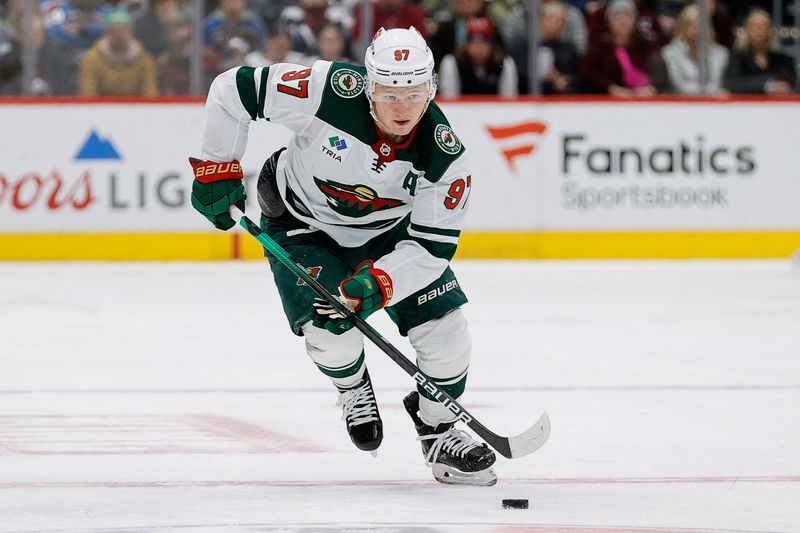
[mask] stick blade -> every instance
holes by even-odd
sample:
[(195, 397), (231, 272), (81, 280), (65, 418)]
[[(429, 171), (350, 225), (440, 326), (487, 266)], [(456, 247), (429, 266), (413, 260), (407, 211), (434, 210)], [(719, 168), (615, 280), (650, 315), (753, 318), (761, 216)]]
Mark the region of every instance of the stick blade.
[(523, 433), (509, 438), (510, 457), (515, 458), (522, 457), (531, 453), (542, 447), (547, 441), (550, 435), (550, 421), (547, 413), (543, 413), (539, 420)]

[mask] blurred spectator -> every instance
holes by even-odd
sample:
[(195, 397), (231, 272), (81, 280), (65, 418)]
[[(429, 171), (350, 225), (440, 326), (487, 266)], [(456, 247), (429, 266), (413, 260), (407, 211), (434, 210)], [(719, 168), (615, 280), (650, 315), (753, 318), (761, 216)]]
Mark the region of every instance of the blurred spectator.
[(540, 24), (540, 42), (538, 67), (542, 77), (542, 94), (562, 94), (574, 92), (579, 68), (579, 56), (577, 51), (571, 43), (562, 38), (563, 32), (566, 25), (568, 7), (559, 2), (547, 2), (542, 4)]
[[(11, 0), (7, 6), (7, 15), (5, 23), (0, 19), (0, 94), (29, 94), (40, 95), (48, 93), (49, 88), (43, 76), (42, 67), (41, 53), (45, 40), (44, 23), (38, 3), (30, 3), (25, 0)], [(33, 77), (28, 87), (23, 87), (23, 71), (22, 64), (26, 60), (24, 48), (27, 42), (33, 47), (32, 59), (34, 63), (33, 68)], [(25, 20), (25, 9), (28, 6), (32, 7), (30, 21)]]
[(133, 36), (131, 15), (126, 10), (115, 10), (108, 13), (105, 19), (106, 28), (101, 38), (87, 51), (80, 64), (80, 96), (128, 95), (147, 96), (157, 96), (156, 66), (153, 58)]
[(796, 80), (796, 72), (792, 59), (776, 50), (772, 41), (772, 23), (768, 13), (756, 8), (747, 17), (741, 42), (738, 42), (731, 56), (726, 76), (725, 85), (732, 93), (747, 94), (786, 94), (794, 91)]
[(190, 65), (192, 53), (193, 39), (191, 22), (183, 13), (178, 12), (161, 20), (165, 32), (166, 46), (158, 56), (157, 61), (159, 87), (161, 95), (187, 95), (191, 93)]
[[(542, 0), (540, 6), (540, 31), (547, 32), (546, 36), (540, 35), (540, 45), (548, 49), (540, 50), (539, 70), (542, 75), (541, 66), (552, 66), (554, 61), (560, 65), (557, 69), (563, 73), (562, 69), (568, 69), (572, 61), (571, 56), (575, 56), (575, 70), (577, 70), (577, 61), (587, 45), (588, 36), (584, 17), (575, 7), (557, 0)], [(529, 41), (531, 19), (527, 3), (516, 5), (515, 12), (500, 29), (504, 46), (507, 52), (514, 60), (520, 76), (520, 93), (529, 92), (528, 73)], [(544, 80), (543, 89), (548, 94), (556, 87)], [(544, 23), (545, 12), (548, 13), (548, 22)], [(569, 77), (574, 79), (575, 71)]]
[[(531, 19), (527, 3), (519, 3), (514, 9), (512, 14), (505, 23), (499, 26), (505, 47), (509, 54), (517, 60), (517, 54), (515, 50), (528, 50), (528, 38)], [(581, 12), (572, 5), (556, 0), (541, 0), (539, 9), (543, 10), (554, 3), (560, 5), (565, 14), (563, 28), (559, 38), (570, 43), (580, 56), (585, 53), (588, 42), (588, 33), (585, 19)], [(518, 60), (517, 65), (519, 69), (523, 70), (523, 66)]]
[(343, 35), (338, 26), (332, 24), (327, 26), (319, 33), (318, 44), (319, 55), (315, 57), (309, 58), (310, 62), (319, 59), (329, 61), (335, 61), (353, 63), (352, 59), (344, 55), (346, 42)]
[(22, 70), (22, 65), (21, 50), (15, 37), (15, 33), (9, 24), (0, 19), (0, 94), (6, 95), (19, 93), (19, 80)]
[(299, 5), (287, 7), (280, 16), (280, 28), (290, 36), (291, 42), (291, 49), (309, 57), (318, 53), (317, 43), (318, 35), (330, 22), (327, 17), (327, 0), (300, 0)]
[(728, 93), (722, 87), (723, 75), (727, 66), (729, 56), (728, 49), (715, 42), (713, 31), (709, 24), (707, 29), (709, 36), (708, 61), (708, 79), (705, 87), (701, 87), (699, 72), (699, 59), (700, 9), (695, 3), (684, 8), (677, 19), (675, 36), (671, 43), (662, 49), (661, 53), (667, 69), (671, 86), (680, 94), (700, 95), (704, 94), (715, 95), (723, 95)]
[(182, 16), (179, 0), (152, 0), (149, 6), (133, 24), (134, 34), (137, 39), (154, 57), (157, 57), (170, 46), (169, 45), (166, 26), (171, 22)]
[[(373, 27), (367, 30), (370, 38), (381, 27), (386, 29), (415, 27), (426, 38), (427, 32), (424, 10), (416, 4), (408, 0), (374, 0), (373, 21)], [(361, 7), (359, 3), (354, 10), (355, 22), (352, 33), (352, 38), (356, 41), (361, 37)]]
[(55, 95), (74, 95), (78, 93), (78, 73), (82, 57), (103, 32), (103, 14), (98, 0), (66, 0), (61, 2), (55, 1), (41, 3), (47, 37), (41, 52), (41, 70), (50, 87), (50, 92)]
[[(706, 0), (707, 9), (711, 20), (711, 24), (716, 35), (717, 42), (728, 49), (732, 47), (735, 38), (734, 23), (725, 6), (716, 0)], [(690, 5), (695, 4), (699, 6), (699, 0), (660, 0), (659, 22), (666, 34), (674, 36), (676, 29), (677, 18), (684, 8)]]
[(453, 54), (455, 50), (466, 43), (466, 28), (467, 20), (474, 17), (487, 17), (483, 0), (452, 0), (452, 12), (447, 19), (441, 20), (434, 34), (427, 40), (434, 56), (435, 63), (438, 67), (444, 55)]
[(267, 41), (267, 45), (264, 51), (259, 50), (251, 52), (245, 56), (244, 63), (249, 66), (258, 67), (269, 66), (278, 63), (290, 63), (310, 66), (311, 62), (307, 56), (291, 49), (291, 40), (288, 34), (280, 32), (271, 35)]
[(206, 59), (206, 70), (209, 81), (219, 73), (232, 67), (243, 64), (244, 56), (253, 50), (263, 49), (267, 35), (263, 21), (254, 13), (247, 9), (247, 0), (220, 0), (219, 7), (206, 18), (204, 32), (205, 41), (208, 51)]
[(445, 56), (442, 60), (439, 71), (440, 77), (439, 93), (443, 96), (448, 97), (479, 94), (512, 97), (518, 95), (518, 76), (513, 60), (505, 54), (501, 47), (497, 44), (496, 33), (489, 19), (485, 17), (474, 17), (468, 20), (466, 31), (466, 44), (458, 48), (454, 54)]
[(285, 9), (295, 4), (295, 0), (249, 0), (249, 9), (258, 15), (265, 23), (268, 35), (279, 31), (279, 20), (281, 15)]
[[(717, 42), (729, 50), (732, 48), (735, 38), (734, 20), (727, 11), (726, 7), (717, 0), (706, 0), (711, 19), (712, 26), (715, 33)], [(699, 3), (695, 0), (695, 4)]]
[[(647, 43), (652, 47), (660, 48), (668, 42), (669, 38), (660, 25), (656, 12), (644, 6), (642, 0), (633, 0), (638, 14), (636, 21), (636, 28), (643, 39)], [(603, 34), (609, 30), (608, 22), (610, 20), (607, 14), (608, 9), (615, 3), (613, 1), (599, 8), (588, 17), (588, 22), (589, 40), (590, 44), (594, 41), (598, 40)]]
[(666, 74), (659, 54), (654, 52), (654, 46), (648, 42), (638, 30), (636, 23), (637, 9), (632, 0), (613, 0), (604, 11), (608, 20), (608, 30), (602, 34), (594, 41), (590, 41), (589, 48), (582, 62), (581, 71), (583, 79), (590, 91), (622, 96), (632, 95), (639, 96), (648, 96), (656, 93), (656, 87), (666, 83)]
[(45, 27), (49, 36), (54, 38), (58, 42), (70, 42), (74, 40), (88, 39), (90, 42), (86, 49), (104, 32), (104, 16), (109, 11), (102, 0), (41, 0), (41, 7), (42, 14), (45, 20)]

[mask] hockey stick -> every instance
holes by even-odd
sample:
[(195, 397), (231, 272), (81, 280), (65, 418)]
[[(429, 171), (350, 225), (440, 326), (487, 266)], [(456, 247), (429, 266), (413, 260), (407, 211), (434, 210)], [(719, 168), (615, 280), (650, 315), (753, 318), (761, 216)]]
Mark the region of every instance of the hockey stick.
[(293, 260), (287, 252), (244, 214), (240, 219), (240, 225), (264, 246), (277, 260), (308, 285), (322, 298), (328, 302), (338, 311), (351, 319), (355, 327), (360, 331), (410, 375), (425, 390), (448, 409), (500, 454), (508, 458), (517, 458), (530, 454), (538, 449), (548, 440), (550, 433), (550, 424), (548, 415), (544, 412), (537, 422), (526, 431), (516, 436), (506, 437), (495, 434), (473, 417), (470, 413), (434, 382), (426, 377), (417, 367), (364, 320), (346, 306), (320, 283), (310, 275), (304, 267)]

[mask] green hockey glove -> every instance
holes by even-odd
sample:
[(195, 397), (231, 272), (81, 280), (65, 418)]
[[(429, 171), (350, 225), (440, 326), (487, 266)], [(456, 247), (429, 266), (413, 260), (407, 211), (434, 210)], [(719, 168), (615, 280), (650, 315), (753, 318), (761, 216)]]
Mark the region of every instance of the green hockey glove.
[[(393, 291), (391, 278), (382, 270), (374, 268), (373, 261), (368, 260), (359, 264), (354, 274), (340, 283), (339, 289), (341, 301), (349, 308), (357, 313), (360, 318), (365, 319), (370, 315), (388, 304), (392, 297)], [(352, 321), (336, 309), (328, 302), (318, 298), (313, 305), (315, 314), (312, 322), (314, 326), (326, 329), (332, 333), (338, 335), (347, 331), (353, 327)]]
[(246, 195), (243, 183), (243, 174), (240, 163), (236, 160), (224, 163), (205, 161), (190, 157), (189, 161), (193, 169), (195, 177), (192, 188), (191, 202), (193, 207), (207, 218), (218, 229), (227, 230), (236, 225), (229, 212), (231, 206), (235, 205), (244, 213)]

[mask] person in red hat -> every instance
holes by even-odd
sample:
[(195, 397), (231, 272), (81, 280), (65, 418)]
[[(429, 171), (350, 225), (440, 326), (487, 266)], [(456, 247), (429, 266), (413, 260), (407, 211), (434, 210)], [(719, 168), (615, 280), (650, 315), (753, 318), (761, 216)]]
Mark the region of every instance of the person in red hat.
[(450, 97), (473, 94), (513, 97), (518, 95), (518, 75), (515, 64), (498, 43), (495, 28), (487, 17), (472, 17), (466, 23), (466, 43), (457, 49), (454, 53), (443, 58), (439, 69), (440, 79), (439, 93), (443, 96)]

